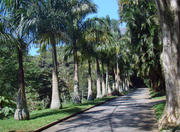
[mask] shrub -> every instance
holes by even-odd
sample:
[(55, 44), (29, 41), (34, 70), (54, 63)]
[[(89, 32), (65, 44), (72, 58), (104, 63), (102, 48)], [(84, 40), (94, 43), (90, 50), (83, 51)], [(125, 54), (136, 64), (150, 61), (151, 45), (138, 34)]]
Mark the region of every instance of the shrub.
[(7, 117), (13, 114), (14, 114), (15, 109), (16, 105), (16, 103), (10, 99), (4, 96), (0, 96), (0, 119), (4, 119), (2, 118)]

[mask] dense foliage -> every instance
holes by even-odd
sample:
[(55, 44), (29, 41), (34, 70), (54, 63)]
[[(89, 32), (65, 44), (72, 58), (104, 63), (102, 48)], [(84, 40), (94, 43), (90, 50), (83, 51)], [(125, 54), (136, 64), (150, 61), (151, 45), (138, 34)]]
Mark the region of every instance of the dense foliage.
[[(97, 12), (96, 5), (90, 0), (18, 0), (14, 1), (10, 0), (1, 0), (0, 13), (0, 94), (0, 118), (8, 117), (14, 113), (15, 120), (22, 120), (29, 119), (29, 111), (49, 108), (54, 109), (60, 109), (65, 103), (73, 102), (76, 104), (80, 103), (85, 99), (91, 100), (110, 95), (122, 95), (132, 87), (148, 87), (161, 94), (165, 94), (165, 83), (168, 100), (169, 101), (166, 105), (166, 111), (171, 110), (172, 116), (163, 116), (177, 125), (178, 114), (179, 98), (178, 89), (175, 85), (179, 83), (175, 73), (178, 68), (171, 70), (177, 64), (175, 59), (178, 55), (178, 49), (174, 46), (171, 53), (165, 44), (170, 42), (166, 37), (172, 40), (171, 43), (177, 43), (178, 33), (173, 32), (178, 24), (172, 16), (179, 14), (172, 15), (175, 11), (167, 10), (170, 12), (163, 12), (163, 10), (158, 0), (154, 1), (133, 0), (119, 0), (119, 11), (120, 21), (112, 19), (108, 16), (101, 18), (96, 18), (85, 19), (89, 14)], [(32, 44), (39, 48), (39, 54), (32, 57), (29, 53)], [(126, 30), (125, 34), (121, 34), (120, 25), (122, 22), (126, 22)], [(167, 61), (170, 58), (173, 59), (171, 68), (167, 67), (171, 60)], [(159, 23), (158, 19), (158, 12), (163, 18)], [(167, 15), (172, 22), (166, 21)], [(165, 29), (162, 25), (166, 25), (169, 30)], [(159, 61), (162, 56), (164, 60)], [(168, 2), (165, 6), (169, 7)], [(170, 89), (171, 86), (175, 90)], [(161, 32), (161, 29), (166, 32)]]
[[(161, 50), (161, 44), (159, 38), (155, 36), (160, 32), (156, 18), (154, 2), (140, 3), (144, 6), (134, 3), (124, 4), (120, 13), (121, 21), (127, 22), (127, 30), (126, 34), (122, 35), (119, 26), (120, 23), (116, 20), (111, 20), (108, 15), (106, 18), (94, 18), (85, 20), (86, 15), (96, 11), (95, 5), (89, 1), (75, 1), (77, 0), (62, 1), (58, 0), (54, 1), (39, 1), (18, 1), (14, 3), (8, 3), (8, 1), (4, 1), (4, 7), (10, 15), (6, 18), (2, 16), (1, 20), (6, 20), (6, 23), (13, 21), (15, 26), (11, 29), (8, 25), (2, 33), (7, 35), (12, 34), (13, 39), (18, 44), (9, 44), (4, 46), (1, 50), (2, 57), (0, 62), (3, 66), (0, 70), (2, 74), (0, 81), (3, 96), (15, 95), (20, 96), (17, 92), (26, 89), (26, 93), (20, 93), (25, 97), (30, 111), (37, 109), (44, 109), (50, 107), (50, 104), (59, 100), (60, 101), (51, 108), (60, 107), (59, 103), (72, 101), (73, 100), (77, 103), (84, 98), (92, 99), (96, 97), (100, 98), (107, 95), (116, 94), (123, 94), (123, 92), (128, 90), (129, 86), (133, 86), (133, 81), (132, 77), (137, 76), (143, 78), (148, 87), (152, 87), (156, 90), (163, 88), (163, 82), (160, 65), (159, 58)], [(27, 47), (32, 37), (33, 43), (38, 43), (40, 48), (38, 56), (29, 56)], [(4, 44), (13, 40), (9, 37), (1, 40)], [(17, 70), (24, 71), (24, 74), (18, 74)], [(12, 96), (11, 100), (16, 100), (16, 96)], [(26, 102), (23, 106), (18, 106), (26, 109)], [(55, 95), (58, 93), (56, 88), (58, 88), (59, 96)], [(17, 80), (21, 77), (21, 83)], [(15, 36), (16, 31), (20, 32)], [(19, 57), (20, 61), (15, 58)], [(21, 58), (20, 54), (24, 55)], [(10, 78), (7, 82), (7, 77)], [(17, 16), (18, 21), (15, 20)], [(51, 93), (55, 90), (57, 92)]]
[(122, 0), (119, 0), (120, 12), (121, 21), (127, 23), (127, 31), (125, 35), (127, 37), (130, 39), (128, 43), (129, 43), (129, 49), (131, 53), (130, 53), (133, 59), (133, 64), (134, 64), (133, 68), (136, 75), (142, 78), (147, 87), (150, 87), (157, 91), (164, 93), (165, 89), (164, 77), (163, 76), (160, 61), (160, 57), (162, 50), (162, 46), (160, 28), (158, 20), (157, 11), (156, 6), (154, 1), (131, 1), (131, 0), (127, 2)]

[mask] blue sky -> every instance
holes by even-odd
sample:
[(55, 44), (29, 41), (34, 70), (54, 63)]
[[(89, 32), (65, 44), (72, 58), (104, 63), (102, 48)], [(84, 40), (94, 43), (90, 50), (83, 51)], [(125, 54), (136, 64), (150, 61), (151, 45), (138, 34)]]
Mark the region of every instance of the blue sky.
[(98, 11), (98, 13), (92, 16), (105, 17), (107, 15), (111, 16), (109, 17), (115, 19), (119, 19), (118, 12), (118, 0), (91, 0), (97, 5)]
[[(109, 15), (111, 19), (115, 19), (119, 20), (118, 11), (118, 0), (91, 0), (97, 5), (98, 11), (98, 13), (96, 14), (90, 15), (89, 17), (97, 16), (98, 17), (106, 17), (104, 16)], [(29, 53), (32, 55), (37, 55), (37, 50), (39, 49), (32, 47), (34, 46), (32, 46)]]

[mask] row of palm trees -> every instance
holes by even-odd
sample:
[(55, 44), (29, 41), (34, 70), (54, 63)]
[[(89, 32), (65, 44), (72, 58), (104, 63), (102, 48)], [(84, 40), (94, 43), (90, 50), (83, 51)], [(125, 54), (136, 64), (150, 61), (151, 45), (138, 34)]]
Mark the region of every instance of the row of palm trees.
[[(52, 74), (52, 96), (50, 108), (53, 109), (58, 109), (62, 107), (62, 103), (60, 98), (60, 94), (58, 88), (58, 70), (57, 53), (56, 48), (57, 44), (62, 43), (72, 46), (74, 59), (74, 103), (80, 103), (81, 101), (79, 94), (78, 62), (78, 52), (88, 60), (89, 67), (88, 86), (88, 99), (91, 100), (92, 98), (91, 69), (91, 63), (96, 59), (97, 79), (97, 99), (108, 94), (111, 94), (112, 92), (109, 82), (109, 74), (110, 66), (113, 66), (115, 61), (117, 63), (114, 71), (116, 75), (115, 80), (113, 84), (114, 89), (121, 91), (119, 87), (120, 79), (119, 74), (118, 59), (117, 57), (119, 53), (118, 49), (120, 36), (119, 26), (117, 21), (111, 21), (109, 17), (100, 19), (96, 18), (90, 19), (85, 19), (88, 14), (97, 12), (96, 5), (89, 0), (28, 0), (30, 1), (22, 0), (17, 0), (13, 1), (9, 0), (2, 0), (1, 3), (2, 4), (1, 9), (2, 14), (1, 19), (1, 24), (3, 28), (0, 29), (1, 34), (0, 38), (1, 44), (9, 44), (14, 46), (17, 50), (19, 63), (18, 86), (19, 86), (17, 102), (17, 108), (14, 117), (16, 120), (20, 120), (29, 119), (29, 114), (26, 101), (25, 89), (24, 82), (23, 59), (23, 55), (27, 49), (27, 48), (32, 42), (40, 45), (41, 48), (46, 48), (46, 46), (50, 46), (52, 50), (53, 69)], [(106, 80), (106, 87), (105, 84), (105, 78), (104, 67), (105, 63), (107, 65)], [(102, 81), (102, 90), (101, 87), (101, 79)], [(101, 60), (101, 66), (99, 65)]]
[[(94, 61), (96, 63), (97, 83), (96, 81), (97, 89), (97, 94), (96, 98), (100, 98), (104, 96), (109, 94), (109, 95), (116, 91), (119, 92), (123, 92), (122, 87), (120, 87), (120, 82), (121, 80), (119, 75), (120, 75), (118, 63), (120, 58), (117, 56), (121, 53), (116, 51), (116, 49), (119, 49), (121, 44), (120, 43), (121, 34), (120, 31), (119, 26), (119, 22), (116, 20), (111, 20), (108, 16), (105, 18), (96, 18), (90, 19), (91, 23), (89, 29), (88, 27), (86, 33), (84, 34), (85, 42), (84, 46), (86, 46), (86, 49), (89, 49), (89, 52), (85, 52), (85, 53), (87, 57), (89, 66), (88, 89), (88, 99), (91, 99), (92, 94), (91, 85), (91, 63)], [(112, 82), (110, 86), (110, 81), (109, 73), (111, 73), (113, 82)], [(106, 73), (105, 72), (106, 69)]]

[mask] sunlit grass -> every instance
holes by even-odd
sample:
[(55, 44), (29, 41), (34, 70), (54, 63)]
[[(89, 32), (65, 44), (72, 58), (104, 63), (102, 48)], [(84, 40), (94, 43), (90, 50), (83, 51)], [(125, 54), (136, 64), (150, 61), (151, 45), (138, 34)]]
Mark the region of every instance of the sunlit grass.
[(24, 131), (32, 131), (50, 123), (58, 120), (71, 115), (75, 113), (103, 102), (109, 99), (114, 98), (116, 97), (114, 96), (110, 96), (101, 99), (97, 99), (93, 101), (85, 101), (81, 104), (73, 105), (75, 104), (67, 104), (63, 106), (63, 109), (55, 110), (48, 109), (36, 111), (31, 112), (30, 115), (31, 119), (30, 120), (22, 121), (17, 121), (12, 118), (14, 117), (12, 117), (8, 119), (0, 120), (0, 132), (7, 132), (9, 131), (13, 132)]

